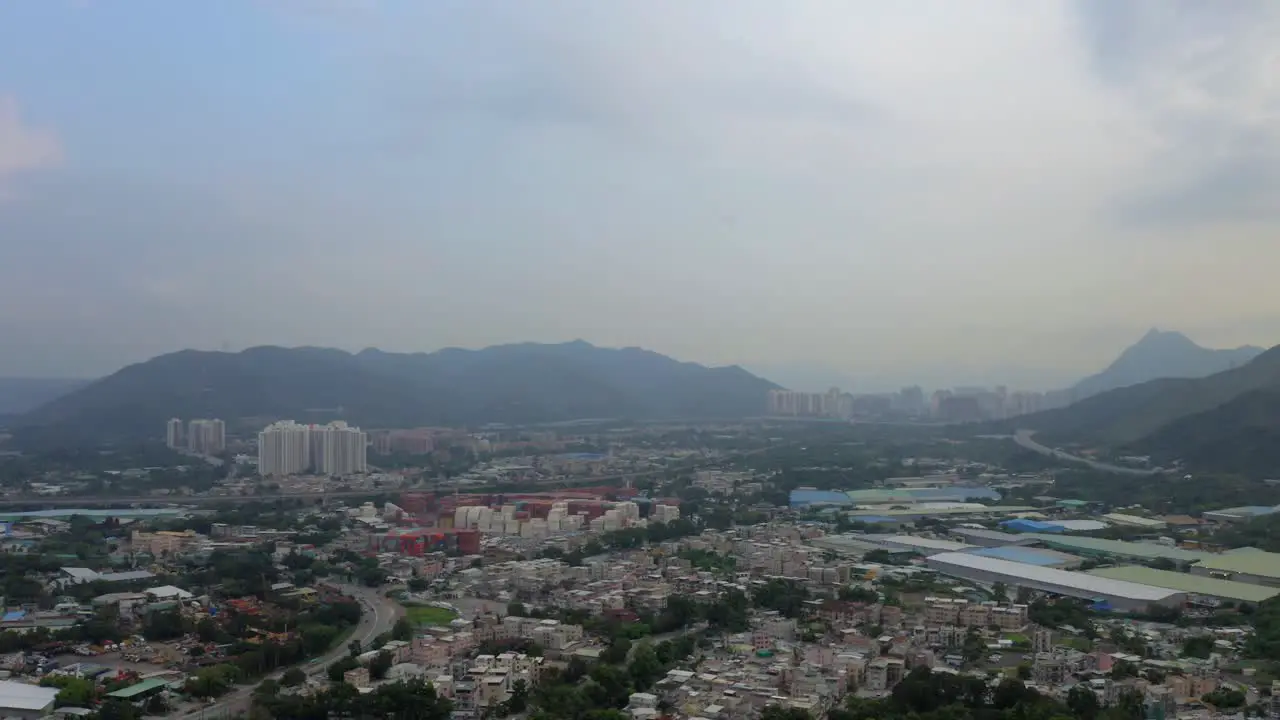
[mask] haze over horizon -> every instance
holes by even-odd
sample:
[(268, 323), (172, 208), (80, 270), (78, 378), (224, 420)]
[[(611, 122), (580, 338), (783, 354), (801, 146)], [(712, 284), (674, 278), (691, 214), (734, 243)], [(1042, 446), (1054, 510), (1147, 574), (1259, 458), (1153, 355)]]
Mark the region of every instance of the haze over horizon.
[(640, 346), (684, 360), (744, 366), (786, 385), (769, 371), (808, 366), (879, 385), (996, 383), (1046, 390), (1097, 371), (1152, 326), (1181, 331), (1206, 348), (1280, 343), (1280, 288), (1272, 280), (1280, 218), (1280, 3), (1172, 1), (841, 3), (702, 2), (421, 3), (368, 0), (228, 0), (218, 3), (52, 1), (0, 5), (0, 360), (0, 376), (98, 376), (167, 351), (274, 344), (414, 351), (581, 338), (605, 346)]

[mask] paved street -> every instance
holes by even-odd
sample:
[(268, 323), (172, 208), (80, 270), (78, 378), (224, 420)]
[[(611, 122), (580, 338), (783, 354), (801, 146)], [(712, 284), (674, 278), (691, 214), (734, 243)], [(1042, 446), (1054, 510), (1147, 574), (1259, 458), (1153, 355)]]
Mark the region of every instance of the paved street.
[[(343, 591), (356, 598), (362, 606), (362, 616), (351, 637), (365, 647), (378, 635), (390, 630), (398, 618), (404, 614), (403, 608), (397, 603), (385, 597), (380, 589), (351, 586), (340, 586)], [(248, 710), (252, 700), (252, 692), (260, 680), (238, 687), (214, 704), (188, 713), (183, 717), (213, 720), (217, 718), (229, 717)], [(302, 666), (310, 677), (323, 676), (329, 664), (348, 654), (347, 643), (343, 643), (315, 661)], [(279, 680), (285, 669), (281, 669), (269, 675), (270, 679)]]

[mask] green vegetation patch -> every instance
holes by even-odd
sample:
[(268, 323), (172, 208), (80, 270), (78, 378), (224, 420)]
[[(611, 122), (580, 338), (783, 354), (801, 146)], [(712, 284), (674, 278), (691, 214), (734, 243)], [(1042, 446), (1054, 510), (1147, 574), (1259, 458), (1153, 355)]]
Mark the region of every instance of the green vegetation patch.
[(422, 605), (411, 605), (406, 607), (406, 614), (409, 620), (418, 626), (446, 625), (458, 617), (457, 613), (451, 610), (438, 607)]

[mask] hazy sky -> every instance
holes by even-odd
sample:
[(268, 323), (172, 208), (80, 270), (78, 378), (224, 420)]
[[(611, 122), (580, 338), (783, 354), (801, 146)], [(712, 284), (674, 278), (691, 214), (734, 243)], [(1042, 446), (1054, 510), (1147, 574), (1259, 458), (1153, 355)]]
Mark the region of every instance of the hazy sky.
[(307, 344), (404, 350), (582, 338), (605, 345), (641, 345), (685, 359), (771, 369), (818, 365), (853, 378), (1048, 385), (1098, 368), (1152, 325), (1182, 330), (1205, 345), (1280, 344), (1280, 2), (1273, 0), (936, 1), (570, 0), (216, 0), (41, 0), (0, 4), (0, 375), (92, 375), (174, 349)]

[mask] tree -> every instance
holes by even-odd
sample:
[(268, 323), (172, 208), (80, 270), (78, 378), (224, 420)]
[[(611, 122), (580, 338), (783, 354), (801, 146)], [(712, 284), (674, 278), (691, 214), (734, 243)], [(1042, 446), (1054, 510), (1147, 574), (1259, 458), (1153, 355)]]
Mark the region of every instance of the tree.
[(1187, 657), (1207, 659), (1213, 651), (1214, 644), (1212, 638), (1207, 636), (1195, 636), (1187, 639), (1182, 648), (1182, 654)]
[(99, 720), (138, 720), (140, 715), (132, 703), (125, 700), (113, 698), (108, 698), (99, 706), (97, 715)]
[(1022, 681), (1014, 679), (1005, 679), (1000, 682), (992, 694), (992, 705), (1001, 710), (1012, 708), (1026, 700), (1030, 692)]
[(393, 639), (403, 641), (412, 641), (414, 628), (413, 623), (406, 617), (400, 617), (392, 627), (391, 634)]
[(995, 601), (1002, 602), (1007, 601), (1008, 597), (1008, 592), (1007, 587), (1004, 582), (996, 581), (992, 587), (991, 593), (992, 597)]
[(166, 611), (154, 612), (147, 616), (143, 624), (143, 633), (147, 638), (158, 641), (174, 639), (182, 636), (185, 632), (184, 622), (179, 611), (175, 609)]
[(345, 673), (359, 667), (359, 663), (354, 656), (347, 656), (329, 665), (327, 675), (331, 682), (339, 683), (343, 682), (345, 677)]
[(207, 698), (212, 698), (220, 696), (230, 689), (233, 684), (241, 678), (243, 674), (238, 666), (227, 663), (223, 663), (202, 669), (192, 678), (187, 681), (185, 688), (187, 692), (198, 697)]
[(1112, 679), (1119, 680), (1128, 677), (1137, 677), (1138, 673), (1138, 668), (1132, 663), (1126, 660), (1118, 660), (1112, 665), (1111, 674)]
[(1231, 709), (1244, 706), (1246, 702), (1246, 697), (1244, 693), (1238, 690), (1221, 687), (1205, 695), (1201, 698), (1204, 702), (1220, 709)]
[(973, 663), (978, 661), (982, 656), (986, 649), (986, 645), (981, 637), (976, 630), (970, 629), (963, 643), (961, 653), (966, 663)]
[(1095, 720), (1101, 710), (1096, 694), (1087, 686), (1083, 684), (1077, 684), (1069, 691), (1066, 702), (1075, 717), (1081, 720)]
[(634, 648), (628, 670), (634, 684), (637, 689), (650, 687), (664, 672), (663, 665), (659, 660), (652, 644), (648, 642), (644, 642)]
[(377, 654), (369, 664), (369, 670), (370, 678), (374, 680), (381, 680), (385, 678), (387, 673), (394, 663), (394, 657), (390, 652), (382, 651)]
[(760, 715), (760, 720), (812, 720), (812, 716), (805, 710), (797, 708), (786, 708), (780, 705), (772, 704), (763, 708)]
[(858, 586), (846, 586), (840, 588), (838, 595), (839, 599), (845, 601), (865, 603), (874, 603), (879, 601), (879, 594), (874, 590)]
[(525, 712), (528, 706), (528, 687), (523, 679), (519, 679), (513, 684), (510, 696), (507, 701), (508, 710), (512, 713), (518, 714)]
[(95, 696), (96, 686), (92, 681), (72, 676), (47, 676), (41, 680), (41, 686), (50, 686), (60, 688), (55, 700), (58, 707), (69, 706), (86, 707), (91, 705)]
[(601, 654), (600, 658), (603, 662), (611, 664), (617, 664), (625, 662), (630, 653), (632, 645), (631, 641), (625, 637), (619, 637), (605, 650)]
[(196, 625), (196, 633), (201, 642), (207, 643), (216, 642), (222, 634), (221, 628), (211, 617), (205, 616)]
[(304, 684), (307, 678), (306, 674), (302, 669), (295, 667), (291, 667), (281, 676), (280, 685), (287, 687), (292, 687)]

